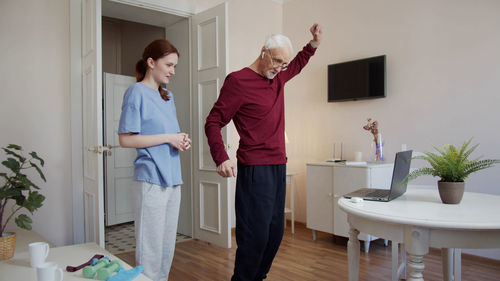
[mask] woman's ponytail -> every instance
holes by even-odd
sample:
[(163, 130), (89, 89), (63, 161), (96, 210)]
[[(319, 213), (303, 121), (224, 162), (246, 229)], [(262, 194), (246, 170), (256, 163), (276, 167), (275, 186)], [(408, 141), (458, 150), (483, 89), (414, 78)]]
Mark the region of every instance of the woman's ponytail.
[(140, 59), (136, 64), (135, 67), (135, 71), (136, 81), (139, 82), (143, 80), (146, 74), (147, 70), (147, 64), (145, 60), (144, 59)]

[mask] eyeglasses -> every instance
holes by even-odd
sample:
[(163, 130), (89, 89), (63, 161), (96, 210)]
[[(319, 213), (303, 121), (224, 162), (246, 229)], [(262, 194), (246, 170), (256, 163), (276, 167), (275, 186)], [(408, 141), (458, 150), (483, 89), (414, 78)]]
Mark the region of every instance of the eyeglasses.
[(268, 51), (269, 56), (271, 59), (272, 64), (274, 68), (280, 68), (281, 71), (285, 71), (288, 67), (288, 63), (283, 61), (283, 60), (275, 58), (272, 55), (270, 49), (266, 49), (266, 51)]

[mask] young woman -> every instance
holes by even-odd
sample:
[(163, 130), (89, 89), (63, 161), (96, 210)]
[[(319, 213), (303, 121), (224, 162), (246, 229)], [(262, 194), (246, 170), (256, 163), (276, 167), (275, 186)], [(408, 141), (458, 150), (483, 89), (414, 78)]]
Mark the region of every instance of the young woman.
[(174, 253), (180, 202), (182, 178), (179, 151), (190, 149), (191, 141), (186, 133), (180, 132), (172, 93), (160, 85), (168, 84), (175, 71), (179, 55), (177, 49), (167, 40), (160, 39), (152, 42), (146, 47), (141, 58), (136, 65), (136, 75), (137, 83), (128, 88), (124, 97), (118, 133), (120, 145), (124, 147), (137, 149), (137, 157), (135, 161), (134, 177), (136, 181), (135, 194), (136, 211), (135, 216), (136, 252), (136, 264), (144, 266), (144, 274), (153, 280), (168, 280), (169, 273)]

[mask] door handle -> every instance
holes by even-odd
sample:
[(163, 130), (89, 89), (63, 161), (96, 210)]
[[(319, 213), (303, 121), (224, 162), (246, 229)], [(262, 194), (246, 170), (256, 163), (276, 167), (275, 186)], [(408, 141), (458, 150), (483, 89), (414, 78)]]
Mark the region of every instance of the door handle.
[(102, 154), (103, 151), (103, 147), (100, 145), (98, 145), (94, 147), (86, 147), (86, 150), (92, 152), (99, 154)]
[(108, 145), (103, 147), (103, 152), (104, 152), (106, 156), (112, 156), (112, 149), (117, 148), (121, 147), (119, 146), (121, 145)]
[(119, 145), (108, 145), (103, 147), (103, 151), (109, 151), (115, 148), (119, 148), (121, 146)]
[(110, 156), (111, 155), (111, 151), (113, 148), (117, 148), (121, 146), (117, 145), (110, 145), (104, 146), (98, 145), (94, 147), (86, 147), (86, 150), (92, 152), (99, 154), (101, 154), (104, 152), (106, 152), (106, 155)]

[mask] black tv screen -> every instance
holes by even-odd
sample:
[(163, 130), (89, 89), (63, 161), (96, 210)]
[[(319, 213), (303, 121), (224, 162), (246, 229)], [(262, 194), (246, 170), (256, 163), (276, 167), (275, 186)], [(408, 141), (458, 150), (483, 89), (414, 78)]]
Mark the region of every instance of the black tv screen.
[(363, 99), (381, 98), (386, 97), (386, 55), (345, 62), (328, 65), (328, 102), (345, 101)]

